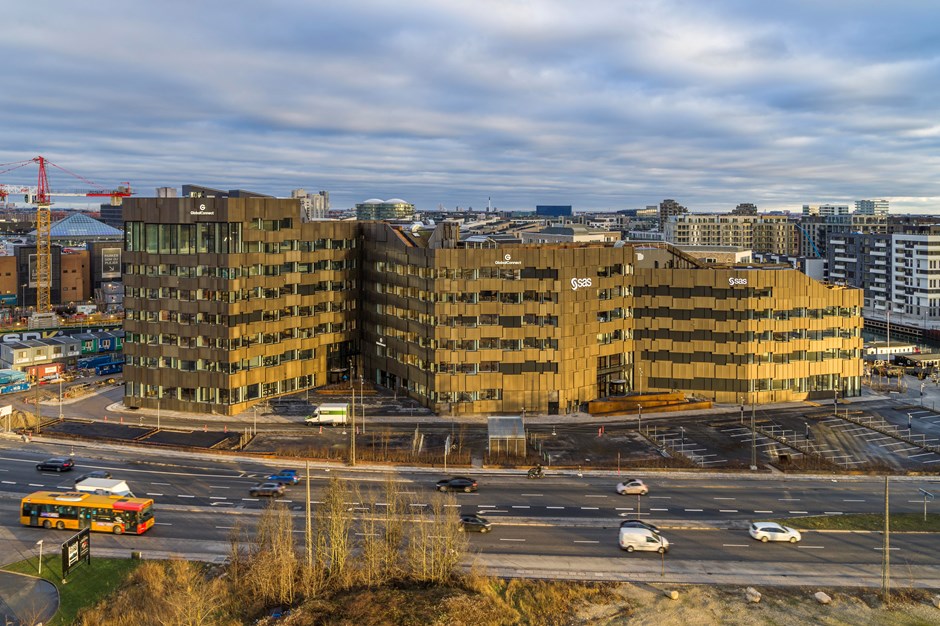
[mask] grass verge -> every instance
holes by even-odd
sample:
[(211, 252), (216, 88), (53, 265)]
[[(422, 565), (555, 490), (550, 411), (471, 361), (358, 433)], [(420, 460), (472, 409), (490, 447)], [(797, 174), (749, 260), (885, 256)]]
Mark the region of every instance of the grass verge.
[[(842, 515), (817, 516), (775, 520), (779, 523), (805, 530), (851, 530), (880, 531), (884, 530), (884, 516), (879, 514), (844, 514)], [(925, 521), (923, 513), (899, 513), (890, 515), (890, 530), (897, 532), (940, 532), (940, 514), (928, 514)]]
[[(109, 559), (92, 557), (90, 564), (83, 564), (72, 570), (67, 583), (63, 584), (61, 573), (61, 554), (43, 554), (42, 578), (57, 586), (60, 597), (60, 606), (54, 618), (49, 622), (49, 626), (68, 626), (75, 623), (78, 612), (83, 608), (93, 606), (113, 592), (121, 583), (128, 574), (143, 562), (135, 559)], [(38, 556), (4, 566), (3, 570), (36, 576), (38, 568)]]

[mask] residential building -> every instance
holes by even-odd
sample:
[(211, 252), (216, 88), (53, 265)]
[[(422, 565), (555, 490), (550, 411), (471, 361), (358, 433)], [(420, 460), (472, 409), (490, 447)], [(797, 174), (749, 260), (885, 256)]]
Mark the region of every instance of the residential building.
[(887, 215), (889, 212), (889, 201), (884, 199), (877, 199), (875, 200), (859, 200), (855, 201), (855, 213), (861, 215)]

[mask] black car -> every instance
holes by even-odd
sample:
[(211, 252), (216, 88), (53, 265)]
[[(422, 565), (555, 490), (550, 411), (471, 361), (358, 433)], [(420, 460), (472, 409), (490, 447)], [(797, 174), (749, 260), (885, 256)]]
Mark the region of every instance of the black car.
[(623, 520), (620, 525), (621, 528), (644, 528), (649, 530), (654, 533), (659, 534), (659, 529), (655, 525), (647, 523), (637, 519)]
[(86, 479), (92, 478), (93, 479), (110, 479), (112, 476), (110, 472), (103, 470), (95, 470), (90, 472), (83, 474), (77, 477), (74, 481), (76, 485), (80, 482)]
[(70, 459), (66, 458), (51, 458), (36, 464), (36, 469), (42, 471), (54, 471), (59, 472), (72, 470), (74, 466), (74, 462)]
[(453, 491), (461, 491), (467, 493), (477, 491), (478, 484), (476, 480), (470, 478), (459, 476), (440, 480), (436, 484), (437, 489), (442, 492)]
[(468, 515), (462, 515), (460, 519), (460, 530), (467, 532), (478, 532), (483, 533), (490, 532), (492, 528), (492, 523), (485, 518), (475, 514)]

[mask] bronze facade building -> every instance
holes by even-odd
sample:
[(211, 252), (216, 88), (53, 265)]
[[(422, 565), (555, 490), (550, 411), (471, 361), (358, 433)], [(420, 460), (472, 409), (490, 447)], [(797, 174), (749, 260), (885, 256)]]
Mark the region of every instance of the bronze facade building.
[(346, 380), (349, 375), (404, 392), (442, 414), (563, 413), (615, 391), (681, 390), (720, 402), (767, 402), (859, 394), (861, 371), (861, 291), (824, 285), (794, 270), (706, 266), (665, 244), (570, 244), (463, 247), (456, 224), (443, 223), (431, 231), (413, 231), (378, 222), (324, 221), (301, 223), (299, 201), (267, 198), (213, 199), (150, 198), (126, 201), (125, 282), (126, 286), (125, 403), (197, 412), (239, 413), (261, 399)]

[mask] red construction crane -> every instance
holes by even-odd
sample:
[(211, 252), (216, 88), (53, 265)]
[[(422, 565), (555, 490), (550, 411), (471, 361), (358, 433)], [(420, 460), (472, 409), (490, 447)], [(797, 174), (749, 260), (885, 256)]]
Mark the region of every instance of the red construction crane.
[[(0, 184), (0, 202), (4, 202), (12, 194), (23, 194), (26, 202), (36, 205), (37, 245), (37, 272), (36, 276), (37, 294), (37, 311), (43, 313), (51, 310), (51, 214), (50, 209), (52, 196), (110, 197), (112, 205), (117, 206), (121, 204), (123, 198), (133, 194), (129, 183), (125, 183), (112, 190), (106, 190), (84, 178), (48, 161), (42, 155), (25, 161), (0, 165), (0, 175), (33, 163), (38, 163), (38, 183), (36, 187)], [(46, 169), (47, 164), (95, 188), (78, 191), (50, 191)]]

